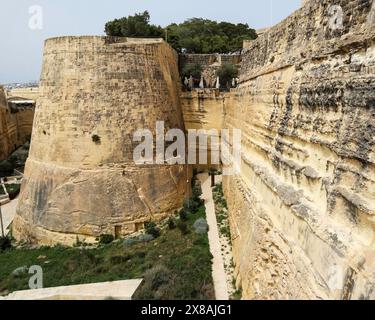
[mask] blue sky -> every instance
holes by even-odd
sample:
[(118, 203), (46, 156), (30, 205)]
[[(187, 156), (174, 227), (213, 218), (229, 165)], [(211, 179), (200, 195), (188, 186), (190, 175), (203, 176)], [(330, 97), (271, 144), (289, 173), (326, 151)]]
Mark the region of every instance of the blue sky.
[[(67, 35), (102, 35), (105, 22), (117, 18), (146, 10), (150, 11), (152, 23), (164, 26), (174, 22), (180, 22), (192, 17), (199, 17), (222, 21), (227, 21), (237, 23), (247, 23), (254, 28), (261, 28), (275, 24), (286, 17), (300, 6), (301, 0), (230, 0), (226, 1), (218, 0), (188, 0), (184, 1), (174, 0), (4, 0), (1, 7), (0, 16), (0, 84), (15, 82), (22, 82), (39, 79), (42, 61), (43, 47), (43, 41), (49, 37)], [(34, 5), (39, 5), (43, 10), (43, 28), (39, 30), (33, 30), (29, 28), (30, 15), (29, 8)]]

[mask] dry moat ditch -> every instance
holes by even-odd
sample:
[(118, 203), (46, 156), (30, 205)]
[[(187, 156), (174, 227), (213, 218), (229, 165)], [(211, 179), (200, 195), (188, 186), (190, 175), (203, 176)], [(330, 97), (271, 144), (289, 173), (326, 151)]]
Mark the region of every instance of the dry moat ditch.
[(16, 244), (12, 240), (12, 248), (3, 243), (3, 247), (0, 251), (0, 295), (5, 295), (15, 291), (28, 289), (28, 283), (30, 276), (27, 271), (31, 265), (40, 265), (43, 270), (43, 279), (44, 287), (52, 287), (140, 278), (145, 280), (136, 293), (134, 299), (194, 299), (199, 300), (215, 298), (212, 278), (212, 256), (209, 250), (209, 245), (205, 223), (206, 214), (204, 204), (200, 198), (201, 191), (199, 183), (195, 182), (192, 198), (186, 201), (184, 207), (172, 217), (155, 224), (151, 223), (146, 226), (146, 230), (136, 235), (115, 241), (108, 235), (101, 236), (97, 245), (91, 245), (79, 242), (73, 247), (66, 247), (58, 245), (53, 247), (34, 247), (26, 243)]

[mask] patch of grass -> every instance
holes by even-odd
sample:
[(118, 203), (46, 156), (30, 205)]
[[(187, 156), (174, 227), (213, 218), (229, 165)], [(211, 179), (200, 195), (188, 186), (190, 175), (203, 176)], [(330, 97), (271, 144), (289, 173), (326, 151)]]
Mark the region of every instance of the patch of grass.
[(229, 225), (227, 209), (228, 209), (227, 203), (223, 192), (222, 185), (221, 183), (216, 185), (213, 188), (213, 196), (215, 204), (215, 211), (219, 228), (220, 233), (229, 239), (231, 239), (231, 233)]
[[(144, 278), (144, 282), (135, 295), (135, 299), (197, 300), (214, 299), (214, 291), (211, 272), (212, 258), (209, 249), (207, 234), (197, 234), (193, 231), (183, 236), (178, 229), (163, 228), (160, 237), (152, 241), (144, 242), (135, 242), (130, 245), (125, 245), (124, 241), (114, 242), (96, 247), (78, 248), (69, 248), (60, 246), (31, 249), (26, 248), (12, 249), (0, 253), (0, 294), (20, 290), (28, 289), (29, 274), (22, 274), (16, 277), (11, 275), (12, 271), (23, 266), (39, 265), (43, 267), (44, 286), (49, 287), (140, 278)], [(196, 220), (205, 216), (205, 208), (200, 206), (195, 213), (188, 215), (186, 223), (189, 230), (193, 229), (193, 225)]]

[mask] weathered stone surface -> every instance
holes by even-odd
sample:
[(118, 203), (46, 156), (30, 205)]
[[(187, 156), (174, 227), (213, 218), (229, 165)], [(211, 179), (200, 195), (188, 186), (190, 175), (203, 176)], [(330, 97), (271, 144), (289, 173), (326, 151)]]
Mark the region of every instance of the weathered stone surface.
[[(194, 166), (199, 169), (205, 169), (212, 166), (211, 161), (211, 152), (214, 150), (219, 151), (219, 145), (215, 144), (211, 138), (211, 137), (220, 138), (221, 134), (221, 129), (223, 129), (225, 95), (218, 90), (214, 89), (196, 89), (190, 92), (186, 91), (181, 93), (181, 101), (183, 117), (186, 130), (190, 129), (194, 130), (203, 137), (207, 137), (207, 143), (205, 144), (203, 139), (196, 143), (199, 145), (201, 151), (207, 150), (207, 156), (206, 163), (197, 157), (197, 161), (200, 165)], [(197, 155), (199, 152), (197, 149)]]
[[(27, 239), (43, 244), (63, 243), (70, 244), (75, 242), (77, 237), (88, 241), (103, 233), (115, 234), (115, 229), (121, 234), (127, 234), (138, 230), (145, 220), (162, 218), (182, 205), (187, 184), (187, 172), (183, 166), (135, 166), (133, 159), (133, 148), (138, 144), (132, 141), (134, 132), (138, 129), (149, 129), (155, 134), (156, 121), (165, 121), (165, 128), (183, 128), (183, 124), (179, 96), (177, 56), (167, 44), (160, 40), (141, 40), (99, 37), (64, 37), (46, 40), (43, 69), (40, 84), (40, 95), (36, 112), (30, 154), (27, 164), (16, 216), (13, 226), (13, 234), (18, 239)], [(95, 143), (92, 138), (95, 134), (100, 137), (100, 143)]]
[(9, 107), (5, 93), (4, 89), (0, 85), (0, 160), (4, 160), (6, 158), (18, 147), (22, 145), (27, 142), (31, 134), (34, 114), (34, 107), (20, 108), (16, 110)]
[[(247, 44), (242, 60), (240, 87), (225, 98), (224, 109), (224, 127), (242, 129), (242, 175), (224, 177), (224, 188), (229, 207), (238, 285), (242, 285), (244, 298), (271, 299), (373, 299), (375, 280), (374, 218), (375, 188), (375, 31), (372, 19), (375, 5), (371, 0), (306, 1), (305, 6), (275, 27), (269, 29), (256, 40)], [(344, 15), (342, 30), (331, 30), (329, 9), (332, 4), (341, 5)]]

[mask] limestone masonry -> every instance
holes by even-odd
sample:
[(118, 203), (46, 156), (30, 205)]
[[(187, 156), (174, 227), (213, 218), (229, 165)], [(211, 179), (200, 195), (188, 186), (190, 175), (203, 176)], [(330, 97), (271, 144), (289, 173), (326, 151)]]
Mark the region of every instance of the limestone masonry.
[[(242, 285), (244, 298), (271, 299), (374, 299), (375, 263), (375, 79), (375, 11), (375, 2), (370, 0), (306, 1), (306, 5), (278, 25), (268, 30), (247, 48), (242, 58), (240, 87), (224, 100), (224, 127), (242, 129), (242, 175), (224, 177), (224, 188), (229, 205), (238, 285)], [(333, 4), (341, 6), (344, 16), (342, 30), (330, 27), (330, 8)]]
[(45, 46), (44, 61), (40, 84), (40, 95), (36, 110), (30, 155), (26, 165), (25, 176), (13, 229), (16, 239), (30, 239), (45, 244), (59, 243), (72, 244), (78, 239), (93, 240), (101, 234), (125, 235), (143, 228), (143, 222), (165, 216), (182, 205), (187, 185), (187, 172), (183, 166), (153, 166), (141, 167), (134, 164), (133, 155), (133, 133), (139, 128), (146, 128), (155, 133), (156, 120), (165, 121), (166, 128), (184, 128), (179, 97), (177, 55), (167, 44), (159, 40), (141, 40), (100, 37), (64, 37), (47, 40)]
[[(223, 186), (228, 203), (237, 282), (237, 286), (242, 288), (244, 299), (375, 299), (375, 9), (375, 0), (323, 0), (319, 1), (303, 1), (303, 7), (276, 26), (265, 30), (256, 40), (246, 43), (242, 57), (233, 57), (240, 65), (240, 85), (226, 94), (212, 88), (182, 93), (176, 53), (162, 40), (139, 40), (98, 37), (67, 37), (48, 40), (45, 46), (44, 62), (30, 152), (13, 230), (16, 239), (33, 240), (41, 244), (74, 243), (77, 237), (92, 239), (101, 233), (128, 234), (141, 228), (144, 221), (163, 217), (181, 205), (187, 190), (188, 170), (181, 166), (136, 167), (132, 161), (132, 134), (138, 127), (154, 129), (156, 120), (165, 120), (168, 128), (195, 129), (237, 128), (242, 130), (242, 151), (241, 174), (223, 177)], [(210, 71), (218, 62), (211, 56), (184, 56), (179, 65), (200, 62)], [(343, 24), (334, 16), (339, 10), (331, 5), (340, 6), (343, 14)], [(99, 144), (93, 141), (93, 135), (100, 138)], [(207, 71), (207, 78), (213, 78), (213, 72)]]
[(24, 105), (11, 102), (7, 100), (4, 89), (0, 86), (0, 160), (6, 159), (13, 151), (27, 142), (31, 135), (33, 123), (35, 104), (28, 104)]

